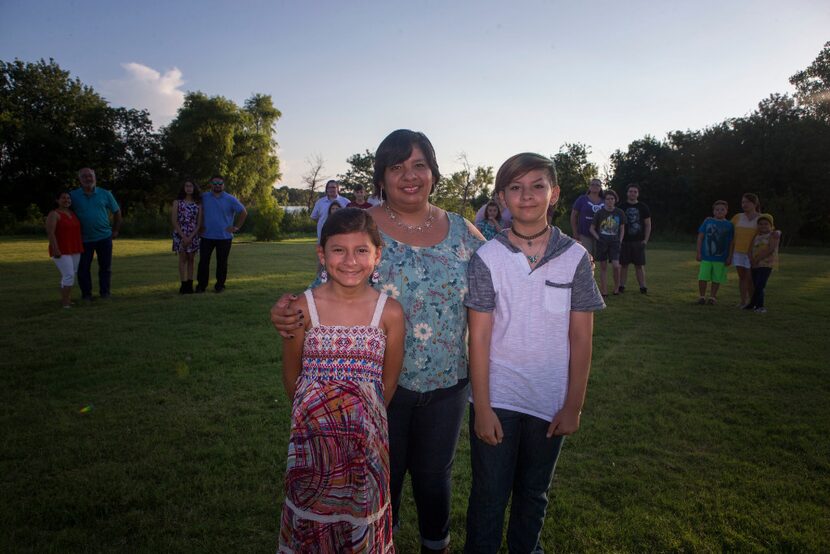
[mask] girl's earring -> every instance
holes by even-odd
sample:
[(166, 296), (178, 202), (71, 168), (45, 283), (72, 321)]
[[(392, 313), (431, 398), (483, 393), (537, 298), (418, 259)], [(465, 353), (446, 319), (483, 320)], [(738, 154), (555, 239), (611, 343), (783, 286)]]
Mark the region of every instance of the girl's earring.
[(320, 274), (320, 279), (322, 283), (326, 283), (328, 280), (328, 274), (324, 266)]
[(377, 284), (380, 280), (380, 276), (379, 272), (377, 268), (375, 268), (371, 275), (370, 280), (371, 284)]

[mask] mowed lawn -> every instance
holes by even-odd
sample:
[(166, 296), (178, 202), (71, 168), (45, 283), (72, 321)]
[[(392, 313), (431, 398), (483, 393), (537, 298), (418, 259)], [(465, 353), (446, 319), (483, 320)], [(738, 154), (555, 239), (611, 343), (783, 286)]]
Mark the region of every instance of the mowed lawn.
[[(0, 463), (0, 552), (274, 552), (276, 546), (291, 409), (280, 381), (280, 341), (269, 321), (268, 308), (283, 291), (302, 291), (316, 267), (311, 240), (256, 244), (242, 237), (232, 248), (227, 292), (179, 297), (175, 257), (167, 240), (119, 240), (115, 243), (113, 299), (61, 310), (58, 300), (58, 271), (46, 255), (46, 240), (0, 239)], [(608, 308), (596, 316), (593, 368), (580, 432), (565, 442), (552, 489), (542, 541), (549, 551), (568, 552), (828, 552), (830, 542), (830, 251), (787, 249), (768, 286), (767, 315), (738, 311), (734, 272), (717, 306), (695, 306), (697, 269), (693, 245), (654, 244), (649, 249), (649, 295), (638, 294), (632, 272), (627, 294), (609, 299)], [(454, 552), (463, 546), (469, 478), (468, 432), (464, 426), (455, 464), (452, 534)], [(395, 541), (401, 553), (417, 552), (417, 526), (410, 494), (406, 494), (403, 526)]]

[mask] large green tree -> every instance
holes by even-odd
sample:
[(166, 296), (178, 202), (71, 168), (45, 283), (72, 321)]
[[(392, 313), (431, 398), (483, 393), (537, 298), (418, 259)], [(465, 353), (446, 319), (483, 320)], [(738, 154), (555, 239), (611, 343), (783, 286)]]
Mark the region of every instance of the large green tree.
[(280, 176), (279, 163), (276, 153), (276, 143), (273, 137), (275, 123), (281, 115), (267, 95), (253, 95), (241, 108), (230, 100), (220, 96), (208, 96), (201, 92), (191, 92), (186, 95), (184, 104), (164, 133), (164, 153), (169, 167), (180, 180), (189, 177), (203, 183), (214, 174), (223, 174), (228, 184), (227, 188), (246, 202), (258, 201), (270, 196), (273, 185)]
[(78, 168), (88, 166), (96, 168), (100, 180), (112, 179), (115, 169), (111, 148), (117, 141), (113, 111), (102, 97), (76, 79), (51, 60), (29, 63), (18, 60), (11, 62), (0, 61), (0, 188), (1, 203), (9, 207), (17, 217), (23, 217), (29, 205), (34, 204), (44, 211), (53, 204), (52, 199), (55, 192), (76, 182)]
[(814, 115), (826, 121), (830, 121), (830, 41), (828, 41), (814, 61), (805, 69), (794, 74), (790, 79), (790, 83), (796, 87), (796, 95), (799, 101)]
[(373, 178), (375, 157), (373, 153), (367, 149), (362, 153), (357, 153), (351, 156), (346, 160), (349, 165), (346, 173), (338, 175), (337, 179), (341, 184), (341, 193), (353, 192), (357, 185), (363, 185), (370, 195), (374, 191)]

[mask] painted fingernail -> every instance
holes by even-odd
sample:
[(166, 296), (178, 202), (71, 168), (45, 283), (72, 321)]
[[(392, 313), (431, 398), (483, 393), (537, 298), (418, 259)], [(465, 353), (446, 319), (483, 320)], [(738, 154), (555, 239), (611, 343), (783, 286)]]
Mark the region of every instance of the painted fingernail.
[(289, 336), (290, 339), (294, 339), (295, 337), (296, 336), (292, 334), (290, 335)]
[(302, 327), (303, 324), (302, 323), (298, 323), (298, 327)]

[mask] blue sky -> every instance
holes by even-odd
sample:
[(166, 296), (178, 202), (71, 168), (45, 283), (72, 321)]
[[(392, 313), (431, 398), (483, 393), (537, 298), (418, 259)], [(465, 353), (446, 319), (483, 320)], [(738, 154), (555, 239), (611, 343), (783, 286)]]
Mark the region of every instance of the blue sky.
[(403, 127), (424, 131), (435, 145), (442, 173), (459, 169), (458, 157), (463, 151), (471, 163), (498, 167), (503, 160), (520, 150), (554, 154), (564, 142), (582, 142), (591, 148), (594, 163), (607, 168), (609, 155), (648, 133), (661, 138), (669, 131), (701, 128), (749, 112), (770, 93), (792, 91), (787, 78), (813, 61), (830, 36), (830, 1), (795, 0), (785, 4), (764, 0), (648, 2), (503, 1), (201, 1), (161, 2), (0, 0), (0, 60), (51, 58), (117, 105), (149, 109), (157, 125), (170, 122), (186, 91), (197, 90), (242, 102), (254, 92), (270, 94), (283, 115), (275, 128), (284, 178), (280, 184), (299, 187), (310, 157), (323, 156), (326, 177), (343, 172), (349, 155), (374, 148), (392, 130)]

